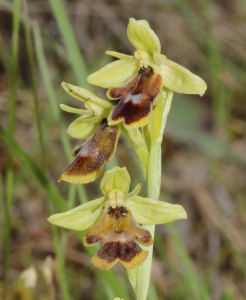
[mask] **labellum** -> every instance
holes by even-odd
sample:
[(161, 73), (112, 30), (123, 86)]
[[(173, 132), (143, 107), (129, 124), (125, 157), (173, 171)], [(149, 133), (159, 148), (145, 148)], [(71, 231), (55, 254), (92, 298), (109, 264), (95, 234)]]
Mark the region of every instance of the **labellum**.
[(76, 159), (61, 176), (59, 180), (60, 181), (62, 180), (77, 184), (82, 183), (87, 183), (92, 181), (96, 179), (101, 174), (103, 170), (104, 164), (108, 164), (111, 160), (115, 152), (120, 132), (120, 127), (116, 125), (117, 126), (108, 126), (106, 119), (103, 119), (96, 133), (83, 143), (81, 147), (77, 147), (72, 153), (72, 155), (76, 155)]
[(102, 240), (102, 244), (98, 252), (91, 259), (92, 263), (102, 269), (109, 269), (119, 261), (128, 269), (132, 269), (136, 266), (142, 264), (148, 255), (148, 251), (143, 250), (137, 245), (136, 241), (143, 245), (147, 246), (151, 245), (153, 241), (150, 233), (135, 222), (135, 221), (129, 208), (121, 206), (122, 207), (117, 206), (116, 208), (108, 207), (104, 207), (104, 211), (103, 214), (96, 224), (86, 232), (83, 241), (85, 246), (90, 246)]
[(151, 67), (145, 68), (141, 68), (136, 76), (126, 84), (120, 87), (113, 88), (108, 91), (107, 96), (111, 99), (120, 99), (119, 103), (112, 111), (108, 119), (110, 125), (116, 124), (123, 120), (124, 122), (124, 126), (128, 129), (136, 128), (141, 127), (145, 125), (149, 122), (150, 115), (152, 108), (154, 101), (157, 97), (161, 89), (162, 85), (162, 80), (161, 76), (157, 73), (155, 73)]

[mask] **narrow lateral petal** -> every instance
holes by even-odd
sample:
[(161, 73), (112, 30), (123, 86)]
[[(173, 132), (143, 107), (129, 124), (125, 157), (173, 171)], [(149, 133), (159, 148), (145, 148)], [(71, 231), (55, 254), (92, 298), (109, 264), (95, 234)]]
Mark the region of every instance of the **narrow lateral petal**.
[(96, 85), (105, 88), (111, 88), (116, 86), (120, 86), (124, 84), (138, 72), (139, 68), (139, 61), (135, 60), (117, 60), (107, 65), (96, 72), (90, 75), (87, 80), (90, 84)]
[(100, 124), (99, 122), (97, 123), (91, 123), (85, 122), (83, 117), (80, 117), (71, 123), (67, 130), (67, 132), (71, 137), (79, 139), (87, 139), (93, 135), (97, 130)]
[(133, 197), (134, 197), (140, 192), (141, 188), (141, 184), (139, 184), (141, 183), (137, 184), (133, 191), (129, 193), (128, 193), (124, 196), (125, 197), (123, 198), (128, 200), (132, 198)]
[(127, 29), (127, 34), (130, 41), (137, 50), (143, 50), (147, 51), (150, 55), (153, 55), (154, 51), (155, 50), (160, 53), (161, 49), (161, 45), (159, 39), (155, 33), (150, 27), (149, 23), (147, 21), (143, 20), (138, 20), (138, 21), (133, 18), (129, 18), (129, 23)]
[(160, 72), (162, 76), (163, 82), (163, 86), (167, 87), (169, 89), (174, 91), (175, 92), (187, 94), (197, 94), (201, 96), (204, 94), (207, 88), (205, 81), (198, 76), (194, 74), (187, 69), (176, 63), (170, 60), (166, 59), (163, 65), (160, 66)]
[(85, 89), (81, 87), (75, 86), (71, 84), (64, 82), (63, 81), (61, 85), (66, 92), (73, 97), (81, 101), (85, 102), (89, 101), (94, 103), (98, 105), (103, 108), (110, 108), (113, 106), (110, 103), (98, 97), (94, 94), (88, 90)]
[(147, 258), (148, 252), (141, 249), (136, 243), (136, 240), (143, 245), (148, 246), (152, 244), (153, 242), (151, 234), (136, 223), (133, 218), (131, 212), (128, 208), (121, 206), (114, 209), (110, 207), (105, 209), (105, 211), (96, 224), (86, 232), (83, 241), (85, 246), (90, 246), (102, 240), (102, 245), (96, 255), (92, 257), (92, 263), (102, 269), (109, 269), (119, 260), (126, 268), (131, 269), (140, 264)]
[(149, 225), (151, 224), (153, 225), (166, 223), (174, 221), (180, 219), (186, 219), (187, 215), (184, 209), (181, 205), (176, 205), (156, 200), (135, 196), (129, 200), (128, 204), (136, 221), (141, 224)]
[(113, 51), (106, 51), (106, 54), (120, 59), (125, 60), (135, 60), (136, 62), (136, 58), (133, 56), (128, 55)]
[(90, 138), (82, 145), (81, 149), (77, 155), (75, 160), (61, 176), (59, 180), (64, 180), (75, 184), (92, 182), (100, 175), (103, 170), (104, 164), (108, 164), (111, 160), (115, 152), (120, 132), (120, 126), (108, 126), (106, 118), (104, 119), (101, 124), (96, 133)]
[(100, 186), (102, 193), (106, 196), (108, 196), (109, 192), (116, 189), (122, 191), (125, 195), (129, 190), (131, 179), (130, 181), (130, 176), (126, 168), (127, 167), (119, 168), (121, 167), (116, 167), (111, 170), (106, 171), (102, 180), (100, 184)]
[(75, 230), (86, 230), (95, 224), (96, 222), (100, 217), (102, 213), (102, 208), (107, 198), (103, 197), (98, 199), (97, 199), (86, 203), (68, 211), (67, 212), (55, 214), (49, 217), (48, 220), (52, 224), (60, 226), (64, 228)]
[(154, 72), (152, 68), (141, 68), (136, 76), (126, 84), (120, 87), (113, 88), (108, 91), (110, 98), (121, 99), (117, 106), (112, 110), (110, 115), (108, 119), (110, 125), (116, 124), (124, 120), (124, 125), (127, 129), (131, 129), (141, 127), (145, 125), (149, 122), (150, 114), (152, 109), (152, 105), (154, 100), (159, 93), (161, 89), (162, 85), (162, 79), (159, 74)]
[(88, 110), (84, 110), (75, 108), (62, 104), (60, 104), (60, 108), (64, 111), (71, 113), (73, 113), (83, 115), (93, 115), (93, 112)]

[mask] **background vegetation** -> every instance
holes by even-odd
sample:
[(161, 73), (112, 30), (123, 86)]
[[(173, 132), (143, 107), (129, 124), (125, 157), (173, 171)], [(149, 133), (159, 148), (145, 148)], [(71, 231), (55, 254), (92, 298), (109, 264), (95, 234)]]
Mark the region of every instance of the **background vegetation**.
[[(129, 17), (147, 20), (160, 38), (162, 46), (162, 53), (201, 77), (208, 83), (208, 89), (203, 97), (175, 94), (164, 139), (163, 150), (162, 199), (183, 205), (188, 214), (188, 219), (166, 226), (157, 226), (152, 275), (149, 299), (240, 300), (246, 299), (246, 230), (246, 121), (246, 85), (246, 2), (242, 0), (167, 0), (65, 1), (58, 0), (14, 1), (0, 0), (0, 199), (0, 257), (0, 299), (67, 299), (112, 299), (116, 296), (122, 296), (125, 300), (134, 298), (124, 270), (119, 264), (108, 272), (99, 271), (90, 262), (90, 255), (95, 249), (85, 249), (81, 243), (82, 234), (51, 227), (46, 218), (54, 211), (62, 211), (99, 196), (99, 180), (84, 186), (76, 187), (65, 182), (57, 183), (57, 179), (71, 161), (70, 150), (81, 143), (67, 136), (66, 127), (76, 116), (60, 111), (58, 104), (62, 103), (77, 107), (82, 104), (65, 94), (59, 85), (63, 81), (88, 88), (86, 76), (112, 60), (105, 53), (106, 49), (131, 54), (134, 50), (125, 35)], [(138, 181), (144, 183), (139, 166), (135, 164), (136, 159), (125, 140), (121, 137), (116, 155), (120, 166), (126, 166), (133, 180), (133, 187)], [(105, 90), (94, 88), (96, 92), (105, 98)], [(32, 283), (32, 287), (27, 287), (27, 282)], [(22, 272), (30, 267), (29, 273)], [(114, 160), (109, 168), (118, 162)]]

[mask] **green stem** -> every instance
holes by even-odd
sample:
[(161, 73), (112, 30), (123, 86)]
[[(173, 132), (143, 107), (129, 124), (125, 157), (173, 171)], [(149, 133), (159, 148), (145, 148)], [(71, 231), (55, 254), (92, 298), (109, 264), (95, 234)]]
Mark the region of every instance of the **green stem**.
[[(162, 91), (162, 96), (154, 110), (152, 117), (148, 126), (151, 140), (151, 145), (149, 157), (147, 178), (148, 198), (154, 199), (158, 199), (160, 194), (161, 180), (161, 146), (163, 138), (163, 135), (166, 123), (167, 117), (169, 113), (173, 96), (173, 92), (169, 90)], [(142, 247), (149, 252), (148, 256), (146, 260), (143, 264), (138, 267), (137, 278), (136, 292), (137, 300), (145, 300), (147, 297), (150, 279), (151, 271), (152, 260), (153, 250), (153, 245), (149, 247)], [(143, 225), (143, 227), (151, 233), (153, 239), (154, 239), (155, 227), (154, 225)]]

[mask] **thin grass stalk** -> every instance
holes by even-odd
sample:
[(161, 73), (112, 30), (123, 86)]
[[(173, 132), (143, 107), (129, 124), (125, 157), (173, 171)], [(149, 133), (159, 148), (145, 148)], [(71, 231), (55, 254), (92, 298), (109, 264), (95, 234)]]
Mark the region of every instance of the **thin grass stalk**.
[[(12, 44), (12, 49), (10, 65), (10, 89), (9, 96), (8, 119), (8, 130), (9, 133), (13, 138), (15, 125), (16, 105), (16, 98), (18, 82), (17, 76), (18, 64), (19, 39), (20, 17), (20, 12), (21, 4), (20, 0), (15, 0), (13, 10), (13, 21)], [(10, 244), (11, 218), (11, 211), (13, 199), (14, 182), (13, 161), (12, 155), (13, 154), (9, 153), (8, 160), (8, 164), (6, 184), (6, 194), (5, 217), (5, 228), (4, 251), (4, 260), (3, 275), (4, 281), (3, 296), (3, 300), (7, 299), (8, 289), (9, 260)]]
[[(9, 136), (6, 130), (0, 125), (0, 139), (7, 145), (13, 156), (17, 157), (20, 161), (30, 173), (34, 176), (44, 189), (47, 194), (47, 198), (53, 202), (58, 208), (60, 212), (64, 212), (68, 210), (68, 207), (65, 200), (59, 193), (55, 186), (54, 186), (43, 172), (35, 163), (32, 159), (13, 138)], [(126, 292), (112, 270), (108, 270), (106, 271), (100, 271), (103, 277), (111, 287), (115, 293), (117, 295), (125, 300), (129, 300), (128, 294)], [(95, 250), (89, 247), (86, 247), (87, 252), (91, 255), (94, 255)], [(83, 232), (77, 232), (78, 237), (82, 242), (83, 236)]]
[(87, 73), (84, 61), (81, 54), (77, 41), (74, 35), (73, 30), (66, 12), (63, 2), (60, 0), (49, 0), (51, 7), (56, 19), (59, 28), (63, 38), (63, 40), (67, 50), (68, 56), (77, 79), (79, 85), (83, 86), (84, 88), (91, 89), (91, 86), (87, 82)]
[(2, 34), (0, 30), (0, 50), (1, 48), (0, 54), (0, 58), (1, 62), (4, 67), (7, 74), (9, 75), (10, 71), (11, 57), (9, 50), (6, 44)]
[(30, 70), (30, 75), (31, 79), (33, 96), (34, 100), (34, 104), (36, 121), (38, 132), (40, 146), (41, 150), (42, 164), (43, 169), (46, 170), (47, 168), (44, 140), (39, 111), (39, 105), (37, 93), (37, 87), (35, 77), (35, 64), (33, 50), (31, 36), (30, 24), (29, 22), (27, 5), (26, 0), (23, 0), (24, 22), (25, 34), (28, 59)]
[(170, 236), (175, 247), (175, 249), (177, 253), (180, 260), (180, 262), (184, 269), (186, 280), (188, 283), (190, 290), (196, 299), (207, 300), (211, 299), (210, 298), (208, 292), (202, 284), (202, 283), (197, 274), (195, 270), (192, 262), (186, 250), (183, 242), (180, 237), (178, 232), (174, 225), (170, 223), (171, 224), (166, 224), (167, 231)]
[(225, 126), (229, 119), (231, 108), (232, 101), (231, 100), (231, 94), (227, 92), (223, 83), (221, 80), (219, 75), (224, 66), (226, 60), (222, 56), (220, 52), (220, 48), (219, 41), (216, 37), (213, 31), (212, 24), (213, 23), (211, 10), (211, 6), (214, 2), (210, 0), (208, 1), (200, 1), (200, 10), (203, 14), (204, 18), (207, 22), (206, 34), (205, 35), (204, 30), (199, 21), (199, 18), (192, 7), (191, 1), (176, 1), (176, 5), (182, 10), (182, 13), (186, 19), (188, 24), (190, 24), (190, 28), (196, 36), (197, 40), (201, 46), (206, 48), (208, 53), (208, 68), (210, 77), (210, 81), (212, 96), (213, 118), (216, 129), (221, 129)]

